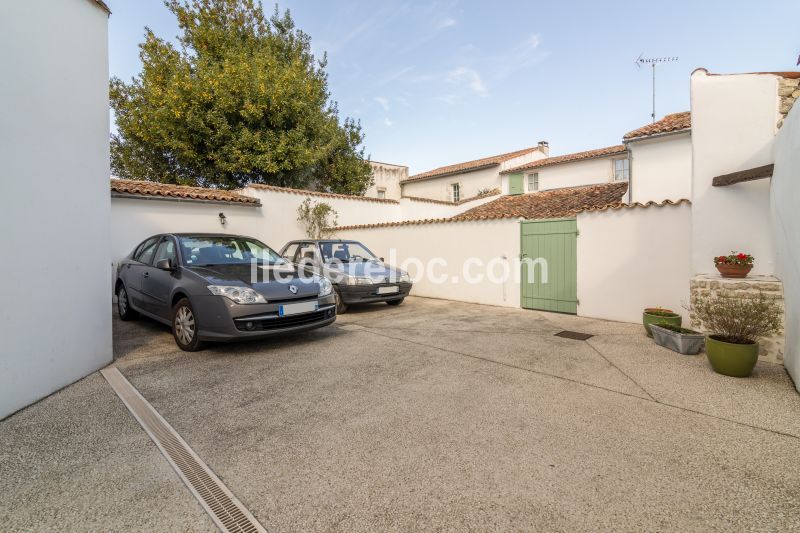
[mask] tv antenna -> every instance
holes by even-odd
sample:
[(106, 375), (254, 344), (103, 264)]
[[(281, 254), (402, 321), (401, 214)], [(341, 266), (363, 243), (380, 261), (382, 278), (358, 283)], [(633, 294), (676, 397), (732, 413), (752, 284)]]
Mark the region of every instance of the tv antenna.
[(656, 120), (655, 104), (656, 98), (656, 64), (661, 63), (674, 62), (678, 60), (678, 57), (645, 58), (643, 58), (641, 53), (635, 62), (638, 70), (644, 65), (650, 65), (652, 72), (652, 111), (651, 115), (652, 121), (654, 124)]

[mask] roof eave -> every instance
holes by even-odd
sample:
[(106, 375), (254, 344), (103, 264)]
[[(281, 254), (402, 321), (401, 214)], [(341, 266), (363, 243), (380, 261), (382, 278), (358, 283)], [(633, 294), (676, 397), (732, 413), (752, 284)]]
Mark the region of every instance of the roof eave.
[(534, 170), (571, 163), (576, 163), (590, 160), (614, 157), (627, 153), (627, 150), (620, 151), (601, 155), (591, 156), (583, 158), (540, 165), (527, 167), (523, 166), (510, 169), (501, 172), (501, 174), (506, 174), (518, 172), (522, 172), (530, 170)]
[(111, 198), (120, 198), (146, 200), (165, 201), (213, 204), (235, 205), (253, 207), (261, 207), (260, 199), (255, 202), (246, 201), (191, 198), (162, 195), (140, 194), (111, 191)]
[(491, 168), (496, 166), (500, 166), (501, 163), (493, 163), (489, 164), (486, 164), (479, 166), (466, 169), (455, 170), (433, 175), (415, 178), (413, 176), (401, 181), (401, 185), (413, 182), (424, 181), (431, 179), (436, 179), (454, 175), (468, 173)]
[(678, 130), (647, 135), (643, 135), (631, 137), (623, 137), (623, 144), (644, 140), (664, 137), (674, 135), (685, 133), (691, 134), (691, 127)]

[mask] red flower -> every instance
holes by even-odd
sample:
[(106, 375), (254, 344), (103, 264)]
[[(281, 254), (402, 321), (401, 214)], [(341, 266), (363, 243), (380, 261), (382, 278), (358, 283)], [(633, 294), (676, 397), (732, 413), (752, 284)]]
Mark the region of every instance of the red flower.
[(737, 256), (738, 259), (743, 260), (747, 259), (747, 254), (741, 253), (740, 252)]

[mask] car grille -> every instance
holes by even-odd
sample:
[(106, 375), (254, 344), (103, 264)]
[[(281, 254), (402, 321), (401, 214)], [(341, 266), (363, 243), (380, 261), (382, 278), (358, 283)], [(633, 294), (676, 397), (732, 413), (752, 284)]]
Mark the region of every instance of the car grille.
[(264, 318), (249, 320), (245, 317), (238, 318), (235, 322), (237, 329), (244, 331), (266, 331), (297, 327), (329, 319), (335, 316), (335, 308), (332, 306), (313, 312), (295, 315), (280, 317), (276, 315), (274, 318)]

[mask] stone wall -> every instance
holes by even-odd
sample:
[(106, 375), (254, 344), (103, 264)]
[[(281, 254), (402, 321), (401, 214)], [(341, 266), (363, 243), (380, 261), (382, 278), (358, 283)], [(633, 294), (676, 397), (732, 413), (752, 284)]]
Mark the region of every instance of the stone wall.
[[(715, 297), (752, 297), (762, 292), (769, 297), (777, 300), (782, 309), (784, 305), (783, 288), (781, 281), (771, 276), (749, 276), (743, 279), (723, 278), (718, 275), (707, 274), (694, 276), (690, 283), (690, 299), (693, 304), (698, 296)], [(759, 339), (760, 350), (759, 355), (760, 360), (774, 363), (783, 364), (784, 343), (784, 333), (783, 329), (773, 336)], [(690, 312), (691, 327), (704, 332), (702, 323)]]
[(779, 101), (779, 111), (780, 117), (777, 125), (778, 129), (782, 126), (785, 118), (793, 106), (795, 102), (800, 96), (800, 79), (796, 78), (780, 78), (778, 91)]

